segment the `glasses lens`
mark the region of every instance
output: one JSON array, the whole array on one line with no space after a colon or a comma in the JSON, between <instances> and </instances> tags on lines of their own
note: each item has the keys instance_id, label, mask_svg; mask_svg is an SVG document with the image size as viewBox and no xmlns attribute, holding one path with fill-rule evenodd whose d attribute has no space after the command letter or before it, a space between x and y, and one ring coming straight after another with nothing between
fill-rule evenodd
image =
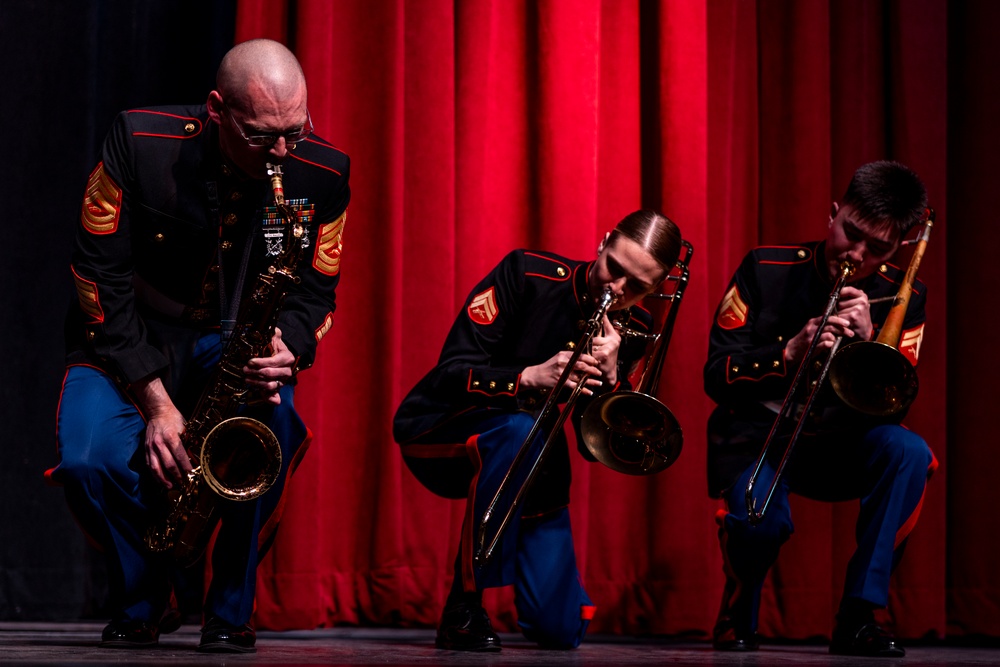
<instances>
[{"instance_id":1,"label":"glasses lens","mask_svg":"<svg viewBox=\"0 0 1000 667\"><path fill-rule=\"evenodd\" d=\"M268 135L255 135L246 138L250 146L255 147L268 147L274 144L279 137L284 137L286 144L296 144L306 139L311 133L311 128L305 128L295 133Z\"/></svg>"},{"instance_id":2,"label":"glasses lens","mask_svg":"<svg viewBox=\"0 0 1000 667\"><path fill-rule=\"evenodd\" d=\"M307 138L312 132L314 128L311 118L311 114L307 110L307 118L305 123L299 132L294 133L284 134L286 143L291 144L295 144L300 142Z\"/></svg>"},{"instance_id":3,"label":"glasses lens","mask_svg":"<svg viewBox=\"0 0 1000 667\"><path fill-rule=\"evenodd\" d=\"M302 129L294 133L276 134L268 134L247 136L241 125L230 112L230 116L239 133L248 143L252 147L269 147L276 143L279 137L284 137L286 144L295 144L300 142L307 138L313 131L313 126L309 112L307 110L307 119L305 124Z\"/></svg>"}]
</instances>

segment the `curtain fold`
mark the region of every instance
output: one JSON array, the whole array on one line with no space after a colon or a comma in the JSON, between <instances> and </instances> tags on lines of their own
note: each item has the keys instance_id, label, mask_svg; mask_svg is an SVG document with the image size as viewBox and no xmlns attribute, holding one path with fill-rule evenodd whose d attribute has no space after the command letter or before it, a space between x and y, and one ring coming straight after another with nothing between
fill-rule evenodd
<instances>
[{"instance_id":1,"label":"curtain fold","mask_svg":"<svg viewBox=\"0 0 1000 667\"><path fill-rule=\"evenodd\" d=\"M655 207L676 221L695 249L691 279L672 341L660 397L680 419L686 438L679 463L654 478L630 478L574 458L571 512L582 578L598 609L592 632L708 635L724 583L713 515L720 505L706 494L704 430L712 405L702 391L701 371L716 305L739 260L754 244L798 242L824 236L829 212L859 163L884 157L905 161L924 178L943 228L947 230L948 18L945 0L886 2L800 0L541 0L306 1L240 0L236 40L265 36L289 43L306 68L316 132L352 155L352 189L336 317L313 368L301 377L298 406L316 438L294 481L279 538L259 574L258 627L282 629L354 624L435 625L448 587L462 519L462 503L436 498L406 471L391 436L391 419L400 399L436 361L446 333L471 286L510 249L529 246L581 258L594 257L601 233L634 208ZM796 529L765 589L760 631L769 636L800 638L829 635L851 549L856 504L794 503ZM923 514L892 587L895 629L904 637L940 636L946 631L946 539L950 530L944 466L932 480ZM942 464L946 463L946 243L936 230L920 273L932 292L920 369L922 391L907 423L927 438ZM489 591L486 603L500 629L515 629L511 592Z\"/></svg>"}]
</instances>

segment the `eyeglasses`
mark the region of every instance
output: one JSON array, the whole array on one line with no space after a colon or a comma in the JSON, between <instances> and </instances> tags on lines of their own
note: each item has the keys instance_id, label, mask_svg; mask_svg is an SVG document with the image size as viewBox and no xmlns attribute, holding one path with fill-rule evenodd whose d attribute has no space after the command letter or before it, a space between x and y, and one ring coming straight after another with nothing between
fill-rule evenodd
<instances>
[{"instance_id":1,"label":"eyeglasses","mask_svg":"<svg viewBox=\"0 0 1000 667\"><path fill-rule=\"evenodd\" d=\"M280 133L271 133L248 135L227 106L224 103L223 106L227 111L234 126L249 146L256 148L263 147L269 147L275 144L279 138L284 138L286 144L291 145L297 144L307 138L312 132L314 128L313 124L311 120L311 116L307 109L307 118L302 128L298 130Z\"/></svg>"}]
</instances>

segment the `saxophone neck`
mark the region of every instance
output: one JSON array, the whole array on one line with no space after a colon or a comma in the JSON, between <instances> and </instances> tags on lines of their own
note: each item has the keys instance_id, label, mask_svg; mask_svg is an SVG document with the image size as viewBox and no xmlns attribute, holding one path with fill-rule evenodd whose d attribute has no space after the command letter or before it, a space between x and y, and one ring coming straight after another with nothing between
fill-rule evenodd
<instances>
[{"instance_id":1,"label":"saxophone neck","mask_svg":"<svg viewBox=\"0 0 1000 667\"><path fill-rule=\"evenodd\" d=\"M279 208L284 206L285 202L283 186L283 172L280 164L267 163L267 173L269 177L274 198L275 204Z\"/></svg>"},{"instance_id":2,"label":"saxophone neck","mask_svg":"<svg viewBox=\"0 0 1000 667\"><path fill-rule=\"evenodd\" d=\"M276 265L271 269L291 272L297 264L300 253L307 242L305 227L296 215L292 207L286 203L283 186L283 172L280 164L267 163L267 171L270 181L275 204L278 214L285 224L287 243L283 252Z\"/></svg>"}]
</instances>

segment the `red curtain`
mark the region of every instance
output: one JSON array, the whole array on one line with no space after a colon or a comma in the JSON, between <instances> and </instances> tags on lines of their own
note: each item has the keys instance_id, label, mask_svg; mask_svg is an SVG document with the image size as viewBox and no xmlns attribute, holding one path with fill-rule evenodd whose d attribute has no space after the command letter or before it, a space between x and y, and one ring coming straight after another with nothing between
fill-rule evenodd
<instances>
[{"instance_id":1,"label":"red curtain","mask_svg":"<svg viewBox=\"0 0 1000 667\"><path fill-rule=\"evenodd\" d=\"M707 635L715 618L723 580L713 516L718 506L706 493L704 427L712 406L701 390L707 333L719 298L744 252L760 243L794 242L823 237L830 203L840 197L856 165L879 158L900 159L922 174L940 221L920 271L931 292L921 367L922 391L907 423L927 438L941 463L892 589L895 629L903 637L999 632L996 581L986 558L965 555L982 547L981 531L963 511L979 498L962 491L985 474L946 426L949 324L948 279L966 279L946 266L948 223L948 103L948 13L945 0L871 2L863 0L430 0L412 1L240 0L236 38L269 37L285 42L300 56L310 84L310 108L319 133L352 155L352 188L336 320L313 369L303 375L296 402L316 438L293 483L278 541L260 570L257 624L274 630L353 624L435 626L449 585L463 504L434 497L409 474L391 437L391 419L401 398L435 362L447 330L470 287L512 247L536 247L584 259L594 256L600 235L631 209L654 206L675 220L695 249L691 280L671 346L661 398L683 422L686 449L677 464L654 478L630 478L575 459L571 509L581 574L598 608L592 632ZM852 545L856 503L823 504L795 499L796 536L787 544L765 590L760 629L765 635L798 638L828 635ZM489 591L486 602L500 628L515 628L510 590ZM999 14L986 3L972 3L968 22ZM964 468L960 480L948 473L953 454ZM981 420L962 441L984 437Z\"/></svg>"}]
</instances>

